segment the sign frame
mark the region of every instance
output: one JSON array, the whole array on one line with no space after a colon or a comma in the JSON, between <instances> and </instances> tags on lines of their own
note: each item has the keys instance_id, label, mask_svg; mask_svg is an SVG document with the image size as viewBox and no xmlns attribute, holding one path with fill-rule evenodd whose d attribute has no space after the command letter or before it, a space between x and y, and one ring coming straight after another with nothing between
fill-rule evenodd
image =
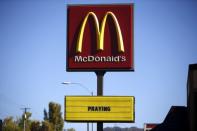
<instances>
[{"instance_id":1,"label":"sign frame","mask_svg":"<svg viewBox=\"0 0 197 131\"><path fill-rule=\"evenodd\" d=\"M112 123L116 122L121 123L126 123L124 122L129 123L134 123L135 121L135 97L133 96L65 96L64 107L64 121L71 122L77 122L75 123L80 122L84 122L82 123L89 122L99 122ZM116 120L118 119L110 120L68 120L68 119L66 120L67 113L66 112L66 108L67 110L66 105L66 97L73 97L78 98L76 97L80 98L78 97L95 98L119 98L117 97L126 98L130 98L133 105L131 105L131 109L134 109L132 110L131 110L131 114L134 114L130 117L134 118L131 120Z\"/></svg>"},{"instance_id":2,"label":"sign frame","mask_svg":"<svg viewBox=\"0 0 197 131\"><path fill-rule=\"evenodd\" d=\"M67 6L67 44L66 49L67 47L66 56L66 71L69 72L87 72L104 71L112 71L110 72L119 71L134 71L135 64L134 61L134 3L126 3L122 4L98 4L100 5L95 4L91 4L85 5L87 4L81 5L79 5L71 4ZM106 6L104 7L111 6L125 6L123 5L127 6L131 6L131 14L132 18L130 18L131 20L131 27L129 27L132 35L129 37L131 37L130 46L131 46L130 53L131 51L131 56L128 58L131 62L129 67L108 67L108 64L105 65L107 66L100 68L101 67L97 68L93 67L90 66L89 68L77 66L71 68L70 63L70 55L69 51L71 47L69 47L69 26L71 26L69 20L68 13L69 15L69 8L75 6L83 6L81 7L88 6L86 7L95 6ZM99 21L99 26L101 23L101 21ZM80 27L82 25L76 25ZM104 46L106 44L108 44L104 42ZM96 12L95 15L97 15ZM85 28L87 28L86 25ZM122 29L121 26L120 28ZM105 50L107 50L106 48ZM120 61L119 63L121 63ZM116 64L115 62L114 64ZM95 29L96 31L96 28ZM82 36L83 38L83 35ZM98 42L98 39L97 40Z\"/></svg>"}]
</instances>

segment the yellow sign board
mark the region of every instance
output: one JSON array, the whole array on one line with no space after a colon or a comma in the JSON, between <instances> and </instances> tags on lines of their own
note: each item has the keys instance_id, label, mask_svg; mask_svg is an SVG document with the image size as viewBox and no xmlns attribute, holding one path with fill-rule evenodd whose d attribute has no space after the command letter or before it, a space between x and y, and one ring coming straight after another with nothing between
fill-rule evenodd
<instances>
[{"instance_id":1,"label":"yellow sign board","mask_svg":"<svg viewBox=\"0 0 197 131\"><path fill-rule=\"evenodd\" d=\"M135 105L135 98L132 96L66 96L65 99L65 115L64 117L65 121L82 122L88 122L86 121L93 122L100 122L98 121L107 122L134 122L135 118L135 109L134 111Z\"/></svg>"}]
</instances>

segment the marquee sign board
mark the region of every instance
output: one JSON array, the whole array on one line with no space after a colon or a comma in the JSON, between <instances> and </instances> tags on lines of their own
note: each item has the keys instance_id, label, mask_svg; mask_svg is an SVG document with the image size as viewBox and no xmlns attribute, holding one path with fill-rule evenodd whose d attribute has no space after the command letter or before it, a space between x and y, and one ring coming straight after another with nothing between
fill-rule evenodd
<instances>
[{"instance_id":1,"label":"marquee sign board","mask_svg":"<svg viewBox=\"0 0 197 131\"><path fill-rule=\"evenodd\" d=\"M135 118L135 110L134 112L135 105L135 101L134 97L130 96L66 96L65 99L65 115L64 117L65 121L76 122L97 122L101 121L102 122L134 122Z\"/></svg>"},{"instance_id":2,"label":"marquee sign board","mask_svg":"<svg viewBox=\"0 0 197 131\"><path fill-rule=\"evenodd\" d=\"M121 5L69 5L67 8L67 71L130 71L134 70L133 45L133 35L134 37L133 30L133 4L129 4L125 5L123 4Z\"/></svg>"}]
</instances>

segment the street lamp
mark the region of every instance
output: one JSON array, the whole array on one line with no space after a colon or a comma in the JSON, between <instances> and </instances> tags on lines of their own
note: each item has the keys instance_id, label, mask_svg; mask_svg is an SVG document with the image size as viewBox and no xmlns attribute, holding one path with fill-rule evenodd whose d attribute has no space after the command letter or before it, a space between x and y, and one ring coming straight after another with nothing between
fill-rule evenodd
<instances>
[{"instance_id":1,"label":"street lamp","mask_svg":"<svg viewBox=\"0 0 197 131\"><path fill-rule=\"evenodd\" d=\"M62 82L62 84L67 85L75 84L78 85L83 88L89 93L90 93L92 97L93 95L93 91L90 91L87 87L80 83L72 82ZM89 123L87 123L87 131L89 131ZM92 124L92 131L93 131L93 122Z\"/></svg>"},{"instance_id":2,"label":"street lamp","mask_svg":"<svg viewBox=\"0 0 197 131\"><path fill-rule=\"evenodd\" d=\"M85 90L91 94L91 96L93 96L93 92L88 89L90 88L87 88L87 87L80 83L72 82L63 82L61 83L66 85L75 84L80 86L85 89Z\"/></svg>"}]
</instances>

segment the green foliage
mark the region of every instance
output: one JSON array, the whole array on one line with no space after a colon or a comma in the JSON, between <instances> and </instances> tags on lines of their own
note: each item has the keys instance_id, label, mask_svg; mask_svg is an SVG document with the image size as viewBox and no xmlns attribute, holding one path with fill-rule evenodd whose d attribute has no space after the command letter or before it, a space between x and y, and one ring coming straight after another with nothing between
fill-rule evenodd
<instances>
[{"instance_id":1,"label":"green foliage","mask_svg":"<svg viewBox=\"0 0 197 131\"><path fill-rule=\"evenodd\" d=\"M55 131L61 131L63 130L63 126L64 122L62 116L61 109L61 105L58 104L53 102L50 102L49 105L49 111L48 115L49 119L49 122L53 124L53 127Z\"/></svg>"},{"instance_id":2,"label":"green foliage","mask_svg":"<svg viewBox=\"0 0 197 131\"><path fill-rule=\"evenodd\" d=\"M32 121L30 126L30 130L33 131L40 131L41 129L40 122L38 121Z\"/></svg>"},{"instance_id":3,"label":"green foliage","mask_svg":"<svg viewBox=\"0 0 197 131\"><path fill-rule=\"evenodd\" d=\"M13 117L8 117L4 119L3 124L3 131L22 131L22 129L20 129L18 125L13 119Z\"/></svg>"},{"instance_id":4,"label":"green foliage","mask_svg":"<svg viewBox=\"0 0 197 131\"><path fill-rule=\"evenodd\" d=\"M44 110L44 120L49 120L47 111L46 110L45 108Z\"/></svg>"},{"instance_id":5,"label":"green foliage","mask_svg":"<svg viewBox=\"0 0 197 131\"><path fill-rule=\"evenodd\" d=\"M62 131L63 129L64 122L62 116L61 109L61 105L53 102L50 102L49 105L49 112L46 111L46 109L44 109L44 121L40 122L38 121L34 121L30 119L32 113L29 112L23 113L21 117L16 120L13 119L13 117L8 117L3 120L2 127L3 131L23 131L24 129L24 121L25 123L25 130L28 131ZM71 129L67 129L70 131L75 131L72 127Z\"/></svg>"},{"instance_id":6,"label":"green foliage","mask_svg":"<svg viewBox=\"0 0 197 131\"><path fill-rule=\"evenodd\" d=\"M48 120L47 122L46 120L42 122L41 131L55 131L53 130L53 126Z\"/></svg>"}]
</instances>

